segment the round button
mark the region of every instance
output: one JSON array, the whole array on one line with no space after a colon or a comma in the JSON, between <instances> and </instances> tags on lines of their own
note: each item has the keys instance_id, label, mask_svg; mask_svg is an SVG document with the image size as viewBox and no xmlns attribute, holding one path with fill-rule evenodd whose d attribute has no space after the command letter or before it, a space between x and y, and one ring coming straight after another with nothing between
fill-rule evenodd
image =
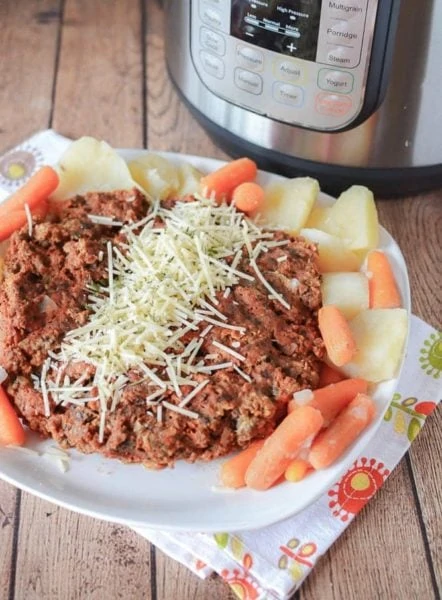
<instances>
[{"instance_id":1,"label":"round button","mask_svg":"<svg viewBox=\"0 0 442 600\"><path fill-rule=\"evenodd\" d=\"M315 108L318 113L329 116L344 116L349 112L352 106L352 102L350 97L344 95L320 92L316 97Z\"/></svg>"},{"instance_id":2,"label":"round button","mask_svg":"<svg viewBox=\"0 0 442 600\"><path fill-rule=\"evenodd\" d=\"M340 20L335 23L329 25L326 30L327 40L329 43L340 44L350 47L359 46L360 35L356 30L351 28L349 22L346 20Z\"/></svg>"},{"instance_id":3,"label":"round button","mask_svg":"<svg viewBox=\"0 0 442 600\"><path fill-rule=\"evenodd\" d=\"M223 61L218 57L210 53L205 51L200 51L200 58L202 65L204 69L208 74L213 76L219 79L223 79L225 74L225 66Z\"/></svg>"},{"instance_id":4,"label":"round button","mask_svg":"<svg viewBox=\"0 0 442 600\"><path fill-rule=\"evenodd\" d=\"M221 14L217 9L207 5L201 3L200 10L200 16L202 21L207 25L214 28L219 29L222 27L222 18Z\"/></svg>"},{"instance_id":5,"label":"round button","mask_svg":"<svg viewBox=\"0 0 442 600\"><path fill-rule=\"evenodd\" d=\"M277 79L283 79L287 81L294 82L298 82L304 79L305 69L301 64L295 61L291 60L283 60L277 59L274 64L274 74Z\"/></svg>"},{"instance_id":6,"label":"round button","mask_svg":"<svg viewBox=\"0 0 442 600\"><path fill-rule=\"evenodd\" d=\"M253 94L258 95L262 93L263 85L263 81L261 77L256 73L251 72L240 68L235 69L234 77L235 85L239 88L243 90Z\"/></svg>"},{"instance_id":7,"label":"round button","mask_svg":"<svg viewBox=\"0 0 442 600\"><path fill-rule=\"evenodd\" d=\"M367 7L367 0L353 0L350 2L328 2L327 13L329 17L337 19L354 19L356 18L363 19L365 15Z\"/></svg>"},{"instance_id":8,"label":"round button","mask_svg":"<svg viewBox=\"0 0 442 600\"><path fill-rule=\"evenodd\" d=\"M201 27L200 34L200 42L202 47L213 52L221 56L225 54L226 49L226 45L224 37L220 34L206 27Z\"/></svg>"},{"instance_id":9,"label":"round button","mask_svg":"<svg viewBox=\"0 0 442 600\"><path fill-rule=\"evenodd\" d=\"M301 87L292 85L287 83L276 81L273 86L273 96L276 101L294 107L298 107L302 106L304 99L304 92Z\"/></svg>"},{"instance_id":10,"label":"round button","mask_svg":"<svg viewBox=\"0 0 442 600\"><path fill-rule=\"evenodd\" d=\"M238 45L236 49L236 57L238 64L248 69L256 71L262 71L264 64L264 57L263 53L248 46Z\"/></svg>"},{"instance_id":11,"label":"round button","mask_svg":"<svg viewBox=\"0 0 442 600\"><path fill-rule=\"evenodd\" d=\"M326 62L333 65L352 68L358 64L360 57L360 53L359 48L356 48L344 46L338 46L338 45L331 48L327 53Z\"/></svg>"},{"instance_id":12,"label":"round button","mask_svg":"<svg viewBox=\"0 0 442 600\"><path fill-rule=\"evenodd\" d=\"M324 90L338 92L343 94L347 94L351 92L353 88L354 78L351 73L337 70L325 69L321 69L318 74L318 87Z\"/></svg>"}]
</instances>

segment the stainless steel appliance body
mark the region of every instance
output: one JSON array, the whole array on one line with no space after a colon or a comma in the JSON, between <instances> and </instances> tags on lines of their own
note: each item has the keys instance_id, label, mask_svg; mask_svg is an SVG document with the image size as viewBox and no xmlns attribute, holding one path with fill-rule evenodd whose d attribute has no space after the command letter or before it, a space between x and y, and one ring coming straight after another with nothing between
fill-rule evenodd
<instances>
[{"instance_id":1,"label":"stainless steel appliance body","mask_svg":"<svg viewBox=\"0 0 442 600\"><path fill-rule=\"evenodd\" d=\"M354 182L365 183L381 194L410 193L442 185L442 0L427 0L417 3L412 0L187 0L165 0L166 22L166 53L169 72L178 90L195 115L220 145L234 156L246 154L256 159L260 166L292 176L300 173L317 175L325 189L335 192Z\"/></svg>"}]
</instances>

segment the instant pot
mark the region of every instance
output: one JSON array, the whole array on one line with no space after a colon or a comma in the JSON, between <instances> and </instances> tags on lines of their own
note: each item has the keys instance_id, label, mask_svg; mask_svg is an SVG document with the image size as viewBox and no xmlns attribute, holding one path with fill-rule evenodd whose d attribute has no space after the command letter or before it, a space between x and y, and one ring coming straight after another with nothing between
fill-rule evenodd
<instances>
[{"instance_id":1,"label":"instant pot","mask_svg":"<svg viewBox=\"0 0 442 600\"><path fill-rule=\"evenodd\" d=\"M325 189L335 194L352 183L366 184L382 195L407 194L442 186L442 0L239 0L165 0L166 24L166 54L169 73L179 92L196 117L220 146L233 156L245 155L255 159L262 168L291 176L302 174L317 177Z\"/></svg>"}]
</instances>

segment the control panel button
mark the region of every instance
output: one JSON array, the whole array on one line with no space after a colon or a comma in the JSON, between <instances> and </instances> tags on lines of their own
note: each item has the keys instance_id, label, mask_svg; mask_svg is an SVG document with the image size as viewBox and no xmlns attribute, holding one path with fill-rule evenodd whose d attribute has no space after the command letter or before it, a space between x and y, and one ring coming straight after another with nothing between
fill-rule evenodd
<instances>
[{"instance_id":1,"label":"control panel button","mask_svg":"<svg viewBox=\"0 0 442 600\"><path fill-rule=\"evenodd\" d=\"M236 68L235 70L234 77L235 85L239 88L243 90L256 95L261 95L263 88L263 80L260 75L241 68Z\"/></svg>"},{"instance_id":2,"label":"control panel button","mask_svg":"<svg viewBox=\"0 0 442 600\"><path fill-rule=\"evenodd\" d=\"M236 57L238 64L248 69L256 71L262 71L264 66L264 57L263 53L247 46L241 45L236 46Z\"/></svg>"},{"instance_id":3,"label":"control panel button","mask_svg":"<svg viewBox=\"0 0 442 600\"><path fill-rule=\"evenodd\" d=\"M359 19L363 20L365 16L367 5L367 0L346 0L342 1L328 1L326 7L328 17L342 19Z\"/></svg>"},{"instance_id":4,"label":"control panel button","mask_svg":"<svg viewBox=\"0 0 442 600\"><path fill-rule=\"evenodd\" d=\"M202 47L215 53L221 56L224 56L226 51L226 43L224 37L220 34L216 32L205 27L202 27L200 31L200 42Z\"/></svg>"},{"instance_id":5,"label":"control panel button","mask_svg":"<svg viewBox=\"0 0 442 600\"><path fill-rule=\"evenodd\" d=\"M225 65L222 59L210 53L205 51L200 51L200 57L201 63L205 71L210 75L219 79L223 79L225 75Z\"/></svg>"},{"instance_id":6,"label":"control panel button","mask_svg":"<svg viewBox=\"0 0 442 600\"><path fill-rule=\"evenodd\" d=\"M332 94L321 92L316 96L315 107L317 112L324 115L338 117L345 116L350 110L352 106L351 98L348 96L337 94Z\"/></svg>"},{"instance_id":7,"label":"control panel button","mask_svg":"<svg viewBox=\"0 0 442 600\"><path fill-rule=\"evenodd\" d=\"M357 28L353 27L351 21L343 20L335 20L329 24L326 30L327 41L332 44L337 44L349 47L359 47L361 34Z\"/></svg>"},{"instance_id":8,"label":"control panel button","mask_svg":"<svg viewBox=\"0 0 442 600\"><path fill-rule=\"evenodd\" d=\"M295 61L291 60L283 60L277 59L274 64L274 74L277 79L283 79L287 81L294 82L298 82L304 80L305 68Z\"/></svg>"},{"instance_id":9,"label":"control panel button","mask_svg":"<svg viewBox=\"0 0 442 600\"><path fill-rule=\"evenodd\" d=\"M222 27L223 21L221 12L212 6L209 5L204 2L200 4L200 16L202 21L207 25L216 29L221 29Z\"/></svg>"},{"instance_id":10,"label":"control panel button","mask_svg":"<svg viewBox=\"0 0 442 600\"><path fill-rule=\"evenodd\" d=\"M360 53L359 48L349 47L340 45L329 47L325 58L325 62L329 64L351 68L356 66L359 62L360 58Z\"/></svg>"},{"instance_id":11,"label":"control panel button","mask_svg":"<svg viewBox=\"0 0 442 600\"><path fill-rule=\"evenodd\" d=\"M321 69L318 74L318 87L324 90L337 92L347 94L353 90L354 78L351 73L342 71L327 69Z\"/></svg>"},{"instance_id":12,"label":"control panel button","mask_svg":"<svg viewBox=\"0 0 442 600\"><path fill-rule=\"evenodd\" d=\"M287 83L276 81L273 86L273 96L276 101L281 103L295 107L299 107L302 106L304 99L304 93L301 87L292 85Z\"/></svg>"}]
</instances>

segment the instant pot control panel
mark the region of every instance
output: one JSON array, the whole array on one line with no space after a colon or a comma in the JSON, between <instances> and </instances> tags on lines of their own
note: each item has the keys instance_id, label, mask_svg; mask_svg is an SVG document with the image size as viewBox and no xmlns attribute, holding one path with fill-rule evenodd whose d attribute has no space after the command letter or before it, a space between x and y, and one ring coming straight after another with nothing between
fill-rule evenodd
<instances>
[{"instance_id":1,"label":"instant pot control panel","mask_svg":"<svg viewBox=\"0 0 442 600\"><path fill-rule=\"evenodd\" d=\"M391 2L371 0L195 0L191 2L190 35L192 60L200 79L212 93L234 104L276 120L320 131L338 131L352 126L369 103L371 112L378 106L382 74L382 66L389 38L388 25ZM377 28L381 31L381 35L374 36Z\"/></svg>"}]
</instances>

